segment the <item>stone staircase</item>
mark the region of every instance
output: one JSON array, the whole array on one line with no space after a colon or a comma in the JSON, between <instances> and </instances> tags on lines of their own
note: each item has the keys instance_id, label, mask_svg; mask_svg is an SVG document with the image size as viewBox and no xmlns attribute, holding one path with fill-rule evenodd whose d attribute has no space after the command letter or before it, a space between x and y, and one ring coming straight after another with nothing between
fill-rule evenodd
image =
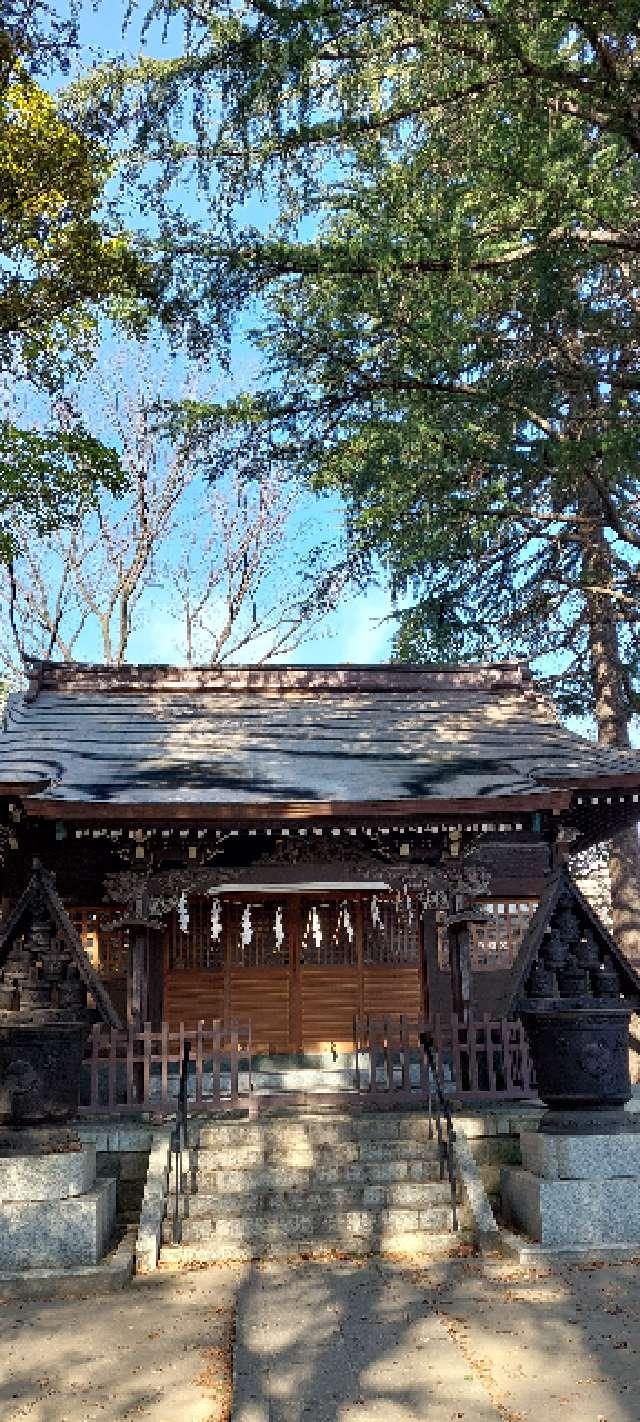
<instances>
[{"instance_id":1,"label":"stone staircase","mask_svg":"<svg viewBox=\"0 0 640 1422\"><path fill-rule=\"evenodd\" d=\"M308 1110L265 1115L256 1120L218 1121L198 1126L198 1146L190 1151L188 1191L181 1200L182 1242L172 1245L172 1218L175 1196L170 1193L163 1229L161 1264L185 1265L221 1260L337 1254L428 1255L454 1253L470 1236L462 1207L459 1232L452 1232L449 1180L440 1181L436 1142L429 1141L426 1115L413 1111L385 1113L321 1113Z\"/></svg>"}]
</instances>

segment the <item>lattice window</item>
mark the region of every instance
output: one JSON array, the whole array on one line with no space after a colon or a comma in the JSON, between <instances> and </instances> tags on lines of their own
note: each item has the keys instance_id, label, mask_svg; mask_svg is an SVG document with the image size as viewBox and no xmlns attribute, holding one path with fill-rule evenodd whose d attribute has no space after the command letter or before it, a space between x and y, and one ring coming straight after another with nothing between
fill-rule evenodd
<instances>
[{"instance_id":1,"label":"lattice window","mask_svg":"<svg viewBox=\"0 0 640 1422\"><path fill-rule=\"evenodd\" d=\"M227 917L230 947L231 965L235 967L257 968L272 967L287 967L289 963L289 939L286 926L286 914L283 906L274 901L266 903L228 900L224 902L223 913Z\"/></svg>"},{"instance_id":2,"label":"lattice window","mask_svg":"<svg viewBox=\"0 0 640 1422\"><path fill-rule=\"evenodd\" d=\"M104 978L126 975L128 954L127 948L122 932L110 931L107 926L119 918L121 911L118 906L110 906L86 907L72 907L67 910L70 919L80 937L83 948L92 963Z\"/></svg>"},{"instance_id":3,"label":"lattice window","mask_svg":"<svg viewBox=\"0 0 640 1422\"><path fill-rule=\"evenodd\" d=\"M538 899L512 901L503 900L479 901L477 906L490 915L486 923L472 925L470 958L473 971L486 971L510 968L515 961L523 938L538 904ZM440 968L448 970L450 966L449 946L446 928L443 924L438 930L438 960Z\"/></svg>"},{"instance_id":4,"label":"lattice window","mask_svg":"<svg viewBox=\"0 0 640 1422\"><path fill-rule=\"evenodd\" d=\"M374 895L364 906L364 963L370 965L404 966L416 964L419 960L419 925L418 910L416 906L402 904L400 912L394 900L389 898L380 898Z\"/></svg>"},{"instance_id":5,"label":"lattice window","mask_svg":"<svg viewBox=\"0 0 640 1422\"><path fill-rule=\"evenodd\" d=\"M357 906L353 900L305 903L302 911L301 964L305 966L357 966L356 920Z\"/></svg>"},{"instance_id":6,"label":"lattice window","mask_svg":"<svg viewBox=\"0 0 640 1422\"><path fill-rule=\"evenodd\" d=\"M537 905L537 900L525 901L500 901L486 902L479 905L492 915L490 920L482 925L472 925L471 966L477 971L511 967L516 959L521 943Z\"/></svg>"},{"instance_id":7,"label":"lattice window","mask_svg":"<svg viewBox=\"0 0 640 1422\"><path fill-rule=\"evenodd\" d=\"M193 896L188 899L188 925L185 932L180 926L180 915L175 911L170 915L168 931L169 945L169 969L196 969L214 971L221 971L224 964L224 942L222 930L216 925L215 936L212 930L212 899L206 896Z\"/></svg>"}]
</instances>

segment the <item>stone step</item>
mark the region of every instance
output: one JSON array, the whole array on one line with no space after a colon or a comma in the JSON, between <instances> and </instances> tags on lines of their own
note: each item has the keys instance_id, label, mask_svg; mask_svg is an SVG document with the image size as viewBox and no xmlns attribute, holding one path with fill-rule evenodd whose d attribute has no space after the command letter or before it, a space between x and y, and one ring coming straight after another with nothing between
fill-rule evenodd
<instances>
[{"instance_id":1,"label":"stone step","mask_svg":"<svg viewBox=\"0 0 640 1422\"><path fill-rule=\"evenodd\" d=\"M280 1166L313 1168L330 1160L333 1165L359 1162L438 1160L437 1143L433 1141L393 1140L378 1140L344 1141L325 1148L310 1142L297 1143L255 1141L246 1145L214 1147L204 1146L190 1152L192 1168L209 1173L222 1169L250 1169L268 1163Z\"/></svg>"},{"instance_id":2,"label":"stone step","mask_svg":"<svg viewBox=\"0 0 640 1422\"><path fill-rule=\"evenodd\" d=\"M254 1259L294 1259L327 1256L351 1258L373 1255L408 1256L418 1261L454 1256L462 1252L469 1253L474 1249L470 1230L462 1229L456 1232L445 1230L440 1232L416 1230L384 1237L367 1238L353 1235L347 1240L338 1237L282 1238L269 1242L214 1238L197 1243L185 1242L179 1245L163 1244L160 1260L160 1269L185 1269L227 1261L248 1261Z\"/></svg>"},{"instance_id":3,"label":"stone step","mask_svg":"<svg viewBox=\"0 0 640 1422\"><path fill-rule=\"evenodd\" d=\"M340 1185L351 1182L355 1185L385 1184L404 1181L437 1181L441 1177L437 1159L418 1159L412 1160L374 1159L323 1165L283 1165L276 1163L258 1163L252 1168L200 1168L191 1174L196 1190L209 1194L228 1193L252 1195L256 1190L295 1187L313 1182L319 1185Z\"/></svg>"},{"instance_id":4,"label":"stone step","mask_svg":"<svg viewBox=\"0 0 640 1422\"><path fill-rule=\"evenodd\" d=\"M427 1140L429 1132L429 1124L426 1112L422 1113L379 1112L347 1115L338 1118L297 1116L230 1122L212 1122L199 1128L199 1145L204 1148L233 1147L245 1146L258 1140L283 1145L285 1141L309 1141L319 1145L337 1144L357 1140Z\"/></svg>"},{"instance_id":5,"label":"stone step","mask_svg":"<svg viewBox=\"0 0 640 1422\"><path fill-rule=\"evenodd\" d=\"M316 1180L303 1185L292 1186L290 1182L283 1188L255 1192L250 1196L243 1192L237 1193L210 1194L199 1191L184 1197L181 1210L185 1218L209 1218L214 1220L230 1216L272 1214L281 1214L288 1210L318 1210L325 1213L374 1208L398 1207L415 1209L450 1203L450 1188L448 1183L432 1182L402 1182L383 1185L350 1185L319 1188ZM171 1196L167 1205L167 1214L172 1215L175 1197Z\"/></svg>"},{"instance_id":6,"label":"stone step","mask_svg":"<svg viewBox=\"0 0 640 1422\"><path fill-rule=\"evenodd\" d=\"M187 1218L182 1220L182 1238L184 1243L198 1243L212 1239L260 1245L300 1239L314 1240L319 1244L329 1241L326 1247L333 1248L336 1242L347 1244L355 1237L371 1242L417 1232L446 1233L451 1226L451 1213L449 1204L439 1203L421 1209L352 1207L339 1210L292 1206L278 1211L213 1218ZM163 1240L171 1242L172 1222L168 1218L163 1224Z\"/></svg>"}]
</instances>

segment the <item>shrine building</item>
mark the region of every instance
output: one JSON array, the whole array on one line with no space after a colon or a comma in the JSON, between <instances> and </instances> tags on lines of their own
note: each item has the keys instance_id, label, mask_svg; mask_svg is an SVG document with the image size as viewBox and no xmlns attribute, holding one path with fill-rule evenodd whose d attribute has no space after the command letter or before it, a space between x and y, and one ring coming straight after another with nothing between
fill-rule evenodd
<instances>
[{"instance_id":1,"label":"shrine building","mask_svg":"<svg viewBox=\"0 0 640 1422\"><path fill-rule=\"evenodd\" d=\"M504 983L549 874L566 856L635 823L640 816L640 753L598 747L565 728L524 665L515 662L447 667L376 665L206 667L66 665L30 662L28 690L9 697L0 744L0 837L3 913L20 897L36 857L49 872L121 1022L194 1026L203 1020L250 1020L254 1047L271 1054L342 1052L351 1048L354 1018L388 1012L427 1017L472 1006L487 1013L503 995ZM483 912L471 917L467 972L451 949L450 924L471 906Z\"/></svg>"}]
</instances>

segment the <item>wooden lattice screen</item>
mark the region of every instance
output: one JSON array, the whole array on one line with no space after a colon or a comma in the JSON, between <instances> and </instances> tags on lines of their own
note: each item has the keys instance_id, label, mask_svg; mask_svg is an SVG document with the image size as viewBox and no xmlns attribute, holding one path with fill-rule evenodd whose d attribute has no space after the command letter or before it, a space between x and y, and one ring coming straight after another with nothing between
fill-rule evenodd
<instances>
[{"instance_id":1,"label":"wooden lattice screen","mask_svg":"<svg viewBox=\"0 0 640 1422\"><path fill-rule=\"evenodd\" d=\"M477 906L489 915L486 923L471 925L471 967L474 972L510 968L515 961L522 940L538 904L537 899L515 901L499 900L478 901ZM448 970L450 966L448 937L445 926L441 926L438 931L438 961L441 969Z\"/></svg>"},{"instance_id":2,"label":"wooden lattice screen","mask_svg":"<svg viewBox=\"0 0 640 1422\"><path fill-rule=\"evenodd\" d=\"M228 927L231 966L249 968L283 968L289 966L289 942L286 913L282 905L275 902L258 902L225 900L223 911Z\"/></svg>"},{"instance_id":3,"label":"wooden lattice screen","mask_svg":"<svg viewBox=\"0 0 640 1422\"><path fill-rule=\"evenodd\" d=\"M168 922L168 960L170 969L221 971L224 963L224 944L222 931L214 938L211 925L212 900L203 896L192 896L188 902L188 928L183 931L180 926L179 915L174 911L170 914Z\"/></svg>"},{"instance_id":4,"label":"wooden lattice screen","mask_svg":"<svg viewBox=\"0 0 640 1422\"><path fill-rule=\"evenodd\" d=\"M101 976L108 978L126 976L127 968L127 946L122 933L110 930L108 926L120 917L121 911L117 906L97 906L95 907L73 907L68 909L69 918L78 933L84 950L91 962L100 972Z\"/></svg>"},{"instance_id":5,"label":"wooden lattice screen","mask_svg":"<svg viewBox=\"0 0 640 1422\"><path fill-rule=\"evenodd\" d=\"M366 965L410 966L419 962L419 912L416 906L406 905L399 911L394 899L373 896L364 906L364 961Z\"/></svg>"},{"instance_id":6,"label":"wooden lattice screen","mask_svg":"<svg viewBox=\"0 0 640 1422\"><path fill-rule=\"evenodd\" d=\"M358 958L357 929L359 909L357 901L352 899L341 901L321 901L305 904L302 915L300 961L305 967L321 967L326 966L347 967L356 966Z\"/></svg>"}]
</instances>

